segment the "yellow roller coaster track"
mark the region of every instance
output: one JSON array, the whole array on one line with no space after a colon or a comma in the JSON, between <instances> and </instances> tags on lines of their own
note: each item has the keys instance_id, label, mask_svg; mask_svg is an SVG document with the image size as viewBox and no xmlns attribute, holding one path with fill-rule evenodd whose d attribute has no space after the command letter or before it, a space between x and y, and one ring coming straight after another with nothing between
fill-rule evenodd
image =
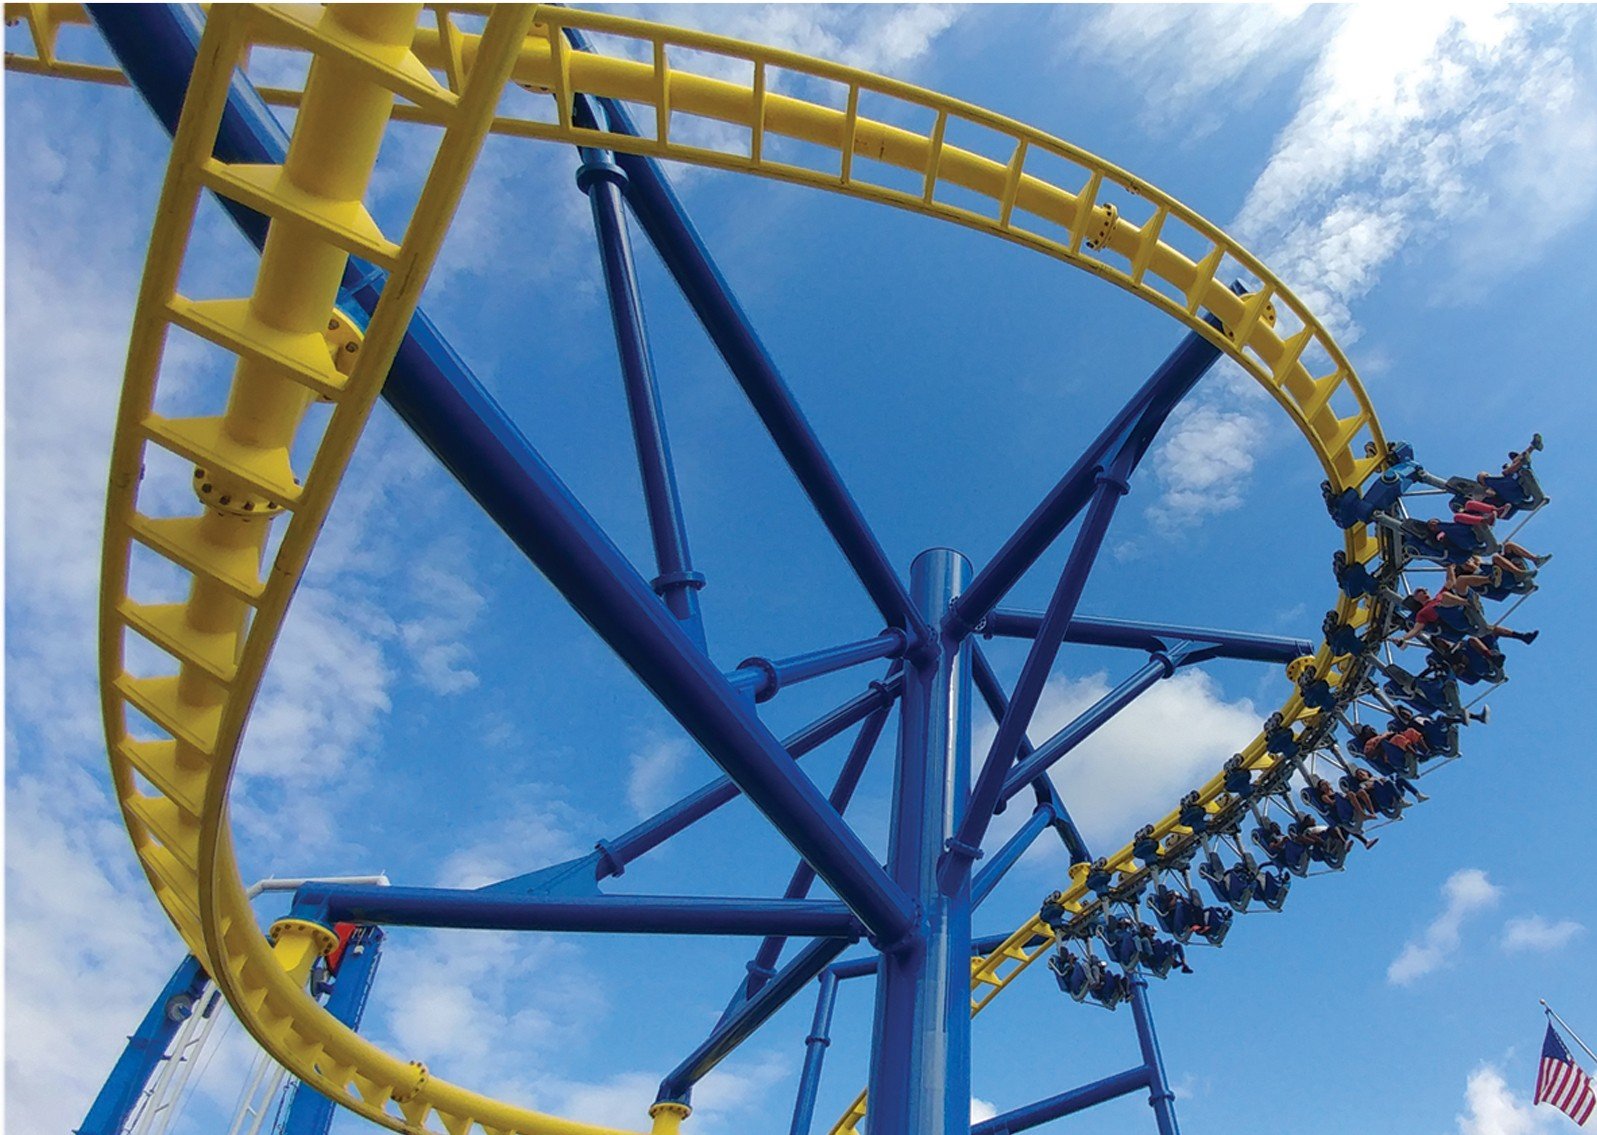
<instances>
[{"instance_id":1,"label":"yellow roller coaster track","mask_svg":"<svg viewBox=\"0 0 1597 1135\"><path fill-rule=\"evenodd\" d=\"M1288 288L1224 232L1158 189L1082 150L1004 116L894 80L772 48L597 13L532 6L329 6L217 6L208 20L163 188L135 320L111 466L101 607L101 686L113 775L131 838L161 904L257 1041L295 1075L361 1115L395 1130L580 1135L609 1131L475 1095L373 1045L330 1017L305 991L312 961L331 944L322 927L284 919L263 939L234 863L226 799L246 719L296 585L488 132L626 151L799 183L906 209L1017 243L1083 269L1139 297L1215 344L1263 386L1301 432L1336 490L1359 485L1380 465L1386 442L1362 384L1332 337ZM230 78L253 45L298 50L312 57L304 89L261 89L268 102L299 108L283 166L230 166L210 157ZM252 296L191 300L176 291L201 195L205 189L267 214L272 223ZM361 203L389 121L432 123L445 131L406 233L396 244L381 233ZM164 347L175 324L238 356L229 401L219 417L171 419L153 411ZM57 57L61 26L88 22L79 5L6 5L8 20L27 22L35 53L6 55L9 70L125 84L116 69ZM972 966L972 1013L979 1012L1054 943L1055 931L1035 918ZM138 509L147 446L195 464L199 516L153 517ZM358 342L333 306L348 253L392 272L363 340ZM193 577L186 602L149 605L126 594L135 542ZM652 109L653 138L579 128L571 117L575 94L616 98ZM333 401L332 415L303 474L290 466L307 404L318 396ZM135 678L123 665L128 628L174 658L176 674ZM745 153L692 145L695 119L746 130ZM508 114L507 84L549 95L545 120ZM772 155L794 140L835 155L827 169L789 163ZM1348 561L1366 563L1380 554L1374 531L1357 526L1344 535ZM1313 664L1338 689L1354 667L1322 644ZM1370 599L1337 601L1338 618L1356 629L1379 615ZM601 35L615 56L573 51L565 28ZM1248 767L1267 771L1280 763L1259 735L1242 751ZM1279 711L1284 722L1314 728L1317 715L1294 693ZM1211 813L1229 805L1218 772L1199 792ZM1061 896L1072 911L1091 899L1078 870ZM129 731L130 705L163 736L137 740ZM1173 811L1154 826L1158 838L1191 836ZM1123 879L1138 870L1128 844L1108 859ZM852 1132L866 1108L863 1094L832 1130ZM656 1109L654 1132L676 1131L682 1111ZM287 526L268 569L262 570L272 524ZM878 180L888 168L911 173L911 191ZM1239 297L1225 283L1236 272L1252 278L1254 291ZM991 156L954 143L973 133L990 140ZM830 86L837 105L802 94L813 86ZM890 123L918 117L931 123L923 132ZM747 82L707 76L742 69Z\"/></svg>"}]
</instances>

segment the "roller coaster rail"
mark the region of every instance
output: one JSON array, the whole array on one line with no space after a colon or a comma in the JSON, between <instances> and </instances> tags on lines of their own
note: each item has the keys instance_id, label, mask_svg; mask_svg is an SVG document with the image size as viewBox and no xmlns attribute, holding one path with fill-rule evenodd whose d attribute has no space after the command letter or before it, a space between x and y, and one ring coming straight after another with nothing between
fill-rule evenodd
<instances>
[{"instance_id":1,"label":"roller coaster rail","mask_svg":"<svg viewBox=\"0 0 1597 1135\"><path fill-rule=\"evenodd\" d=\"M875 974L878 1006L868 1088L830 1130L892 1132L1011 1134L1129 1092L1146 1090L1161 1135L1177 1130L1139 962L1121 963L1143 1059L1136 1067L970 1127L969 1022L1039 958L1108 941L1107 922L1219 844L1248 861L1239 832L1274 809L1303 823L1291 782L1354 767L1333 753L1338 728L1399 707L1375 676L1399 682L1386 640L1400 623L1411 557L1447 562L1404 511L1403 493L1419 484L1472 498L1471 486L1429 478L1405 445L1389 443L1351 362L1293 291L1219 228L1138 177L1028 125L901 82L769 47L592 12L527 5L220 6L7 5L32 48L5 56L9 71L134 86L174 136L134 324L111 464L101 606L101 679L111 770L132 842L163 910L261 1048L316 1092L394 1131L606 1135L610 1131L471 1093L369 1043L306 991L314 966L335 944L334 923L759 936L763 940L721 1023L664 1081L650 1113L656 1135L682 1130L696 1082L813 980L820 989L791 1130L808 1133L838 983ZM475 891L307 882L264 936L236 868L226 802L240 741L283 618L373 404L381 395L727 775L582 857ZM1178 321L1187 335L980 571L948 548L917 556L906 583L891 564L661 171L661 158L811 186L947 221L1086 270ZM576 145L595 221L658 571L646 580L585 512L416 306L482 143L490 133ZM1078 614L1081 591L1128 482L1171 411L1223 354L1263 386L1313 451L1339 528L1338 592L1319 642ZM656 248L882 618L858 640L785 660L750 658L724 673L711 659L628 243L626 209ZM1294 688L1231 762L1117 851L1094 860L1048 773L1061 758L1162 678L1215 657L1286 663ZM738 795L747 796L802 857L781 899L614 895L597 884ZM1148 661L1057 735L1034 747L1025 733L1064 642L1142 650ZM204 194L215 195L262 254L251 296L191 299L177 289ZM1014 933L971 939L971 913L1043 830L1056 831L1073 859L1069 881ZM154 412L165 342L175 326L237 356L227 407L210 417L173 418ZM400 239L382 232L363 205L379 147L392 121L440 127L436 154ZM876 661L887 669L858 696L781 741L760 722L757 706L807 678ZM895 705L900 723L892 837L884 866L842 816ZM192 466L199 515L155 516L140 510L140 485L152 447ZM1020 613L998 604L1078 516L1082 523L1046 610ZM193 582L183 603L141 602L128 589L135 546L178 566ZM304 88L256 88L245 76L252 46L292 50L310 57ZM830 795L799 770L796 758L859 726ZM1038 803L1028 822L976 872L993 814L1028 788ZM984 635L1031 641L1015 688L1004 691L979 645ZM121 66L60 58L61 29L93 22ZM972 777L968 704L974 689L997 721L996 738ZM177 673L140 678L125 669L128 631L169 655ZM746 131L745 154L695 144L702 123ZM782 159L794 141L831 155L824 167ZM973 129L1001 142L996 157L954 144ZM333 406L319 439L304 422L315 399ZM799 93L807 84L839 87L838 105ZM914 192L887 183L887 168L913 175ZM290 136L269 107L297 110ZM862 939L876 956L837 960ZM778 968L792 936L810 940ZM929 116L925 132L891 123ZM808 898L818 878L837 898Z\"/></svg>"}]
</instances>

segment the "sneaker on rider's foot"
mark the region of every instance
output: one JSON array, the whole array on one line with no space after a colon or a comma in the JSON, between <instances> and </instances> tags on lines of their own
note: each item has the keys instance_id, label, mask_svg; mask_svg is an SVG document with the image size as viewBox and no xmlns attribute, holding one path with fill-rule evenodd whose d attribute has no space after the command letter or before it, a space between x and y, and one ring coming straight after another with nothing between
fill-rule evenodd
<instances>
[{"instance_id":1,"label":"sneaker on rider's foot","mask_svg":"<svg viewBox=\"0 0 1597 1135\"><path fill-rule=\"evenodd\" d=\"M1539 567L1550 561L1553 555L1552 552L1540 555L1533 555L1528 558Z\"/></svg>"},{"instance_id":2,"label":"sneaker on rider's foot","mask_svg":"<svg viewBox=\"0 0 1597 1135\"><path fill-rule=\"evenodd\" d=\"M1543 439L1541 433L1534 433L1530 447L1532 450L1543 451Z\"/></svg>"},{"instance_id":3,"label":"sneaker on rider's foot","mask_svg":"<svg viewBox=\"0 0 1597 1135\"><path fill-rule=\"evenodd\" d=\"M1474 715L1475 719L1481 724L1485 724L1489 723L1491 712L1489 704L1483 705L1478 713Z\"/></svg>"},{"instance_id":4,"label":"sneaker on rider's foot","mask_svg":"<svg viewBox=\"0 0 1597 1135\"><path fill-rule=\"evenodd\" d=\"M1534 643L1539 635L1539 630L1535 630L1530 632L1526 632L1521 636L1521 641L1527 645Z\"/></svg>"}]
</instances>

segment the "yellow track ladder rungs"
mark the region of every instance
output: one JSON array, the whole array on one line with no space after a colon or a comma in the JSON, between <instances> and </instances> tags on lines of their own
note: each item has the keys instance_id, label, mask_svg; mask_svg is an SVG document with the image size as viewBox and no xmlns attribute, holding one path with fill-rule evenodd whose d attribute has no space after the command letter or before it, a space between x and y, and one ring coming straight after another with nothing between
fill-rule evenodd
<instances>
[{"instance_id":1,"label":"yellow track ladder rungs","mask_svg":"<svg viewBox=\"0 0 1597 1135\"><path fill-rule=\"evenodd\" d=\"M1154 252L1158 247L1161 230L1169 214L1168 206L1160 206L1144 225L1138 231L1137 246L1132 259L1130 276L1133 283L1139 286L1151 263Z\"/></svg>"},{"instance_id":2,"label":"yellow track ladder rungs","mask_svg":"<svg viewBox=\"0 0 1597 1135\"><path fill-rule=\"evenodd\" d=\"M1284 340L1282 354L1275 364L1271 376L1272 383L1279 389L1284 387L1309 341L1313 338L1313 327L1306 327Z\"/></svg>"},{"instance_id":3,"label":"yellow track ladder rungs","mask_svg":"<svg viewBox=\"0 0 1597 1135\"><path fill-rule=\"evenodd\" d=\"M314 390L318 395L336 400L344 389L347 378L336 370L326 339L320 333L294 334L268 326L251 316L248 299L224 299L195 301L178 295L167 304L172 321L184 328L239 355L282 369L290 378Z\"/></svg>"},{"instance_id":4,"label":"yellow track ladder rungs","mask_svg":"<svg viewBox=\"0 0 1597 1135\"><path fill-rule=\"evenodd\" d=\"M293 477L287 447L266 450L239 444L227 435L222 417L171 419L151 414L142 423L143 430L153 441L201 466L213 477L219 472L266 496L285 508L290 508L301 492ZM261 509L260 516L272 516L272 510Z\"/></svg>"},{"instance_id":5,"label":"yellow track ladder rungs","mask_svg":"<svg viewBox=\"0 0 1597 1135\"><path fill-rule=\"evenodd\" d=\"M856 83L849 86L845 112L843 146L842 144L840 174L843 185L850 184L852 176L852 166L857 138L857 130L859 115L860 88Z\"/></svg>"},{"instance_id":6,"label":"yellow track ladder rungs","mask_svg":"<svg viewBox=\"0 0 1597 1135\"><path fill-rule=\"evenodd\" d=\"M1246 297L1244 301L1244 315L1232 332L1234 340L1239 348L1246 346L1265 310L1273 296L1273 287L1266 285L1258 291Z\"/></svg>"},{"instance_id":7,"label":"yellow track ladder rungs","mask_svg":"<svg viewBox=\"0 0 1597 1135\"><path fill-rule=\"evenodd\" d=\"M202 768L186 769L177 762L175 741L140 741L125 737L117 746L117 752L153 785L188 811L197 814L203 805L206 771Z\"/></svg>"},{"instance_id":8,"label":"yellow track ladder rungs","mask_svg":"<svg viewBox=\"0 0 1597 1135\"><path fill-rule=\"evenodd\" d=\"M187 622L187 604L143 605L125 597L118 605L118 612L128 626L184 663L196 666L220 684L228 685L236 674L236 651L239 637L236 632L205 632L197 630Z\"/></svg>"},{"instance_id":9,"label":"yellow track ladder rungs","mask_svg":"<svg viewBox=\"0 0 1597 1135\"><path fill-rule=\"evenodd\" d=\"M195 873L198 866L199 825L197 818L170 799L134 794L127 798L128 806L146 825L161 845L167 849L182 866Z\"/></svg>"},{"instance_id":10,"label":"yellow track ladder rungs","mask_svg":"<svg viewBox=\"0 0 1597 1135\"><path fill-rule=\"evenodd\" d=\"M300 47L321 57L340 60L365 72L365 76L383 88L418 105L448 115L459 104L458 96L440 83L415 55L407 51L392 60L366 49L357 37L330 38L318 28L320 10L310 6L272 4L259 6L254 10L263 24L278 32L290 45Z\"/></svg>"},{"instance_id":11,"label":"yellow track ladder rungs","mask_svg":"<svg viewBox=\"0 0 1597 1135\"><path fill-rule=\"evenodd\" d=\"M1306 422L1312 419L1323 410L1337 390L1343 383L1346 377L1346 371L1340 368L1331 375L1315 380L1313 392L1308 400L1301 404L1301 412Z\"/></svg>"},{"instance_id":12,"label":"yellow track ladder rungs","mask_svg":"<svg viewBox=\"0 0 1597 1135\"><path fill-rule=\"evenodd\" d=\"M184 867L165 847L154 844L147 844L137 850L141 860L163 885L165 890L162 896L171 907L181 912L189 927L197 927L200 923L196 899L197 895L197 881L194 872Z\"/></svg>"},{"instance_id":13,"label":"yellow track ladder rungs","mask_svg":"<svg viewBox=\"0 0 1597 1135\"><path fill-rule=\"evenodd\" d=\"M1212 283L1216 272L1226 252L1224 245L1216 245L1208 255L1196 265L1194 279L1186 293L1186 310L1188 314L1195 315L1201 306L1203 297Z\"/></svg>"},{"instance_id":14,"label":"yellow track ladder rungs","mask_svg":"<svg viewBox=\"0 0 1597 1135\"><path fill-rule=\"evenodd\" d=\"M344 251L363 258L389 271L396 269L399 246L387 240L361 202L332 200L308 193L285 181L281 176L283 167L276 165L225 164L214 159L206 159L201 170L202 183L222 196L254 209L276 220L298 221L316 230L330 243Z\"/></svg>"},{"instance_id":15,"label":"yellow track ladder rungs","mask_svg":"<svg viewBox=\"0 0 1597 1135\"><path fill-rule=\"evenodd\" d=\"M997 223L1000 229L1006 230L1010 227L1012 215L1018 195L1029 147L1029 140L1023 137L1018 141L1006 169Z\"/></svg>"},{"instance_id":16,"label":"yellow track ladder rungs","mask_svg":"<svg viewBox=\"0 0 1597 1135\"><path fill-rule=\"evenodd\" d=\"M133 706L177 740L207 754L213 753L222 711L222 706L195 707L179 697L179 679L176 675L140 678L124 673L115 681L115 688Z\"/></svg>"},{"instance_id":17,"label":"yellow track ladder rungs","mask_svg":"<svg viewBox=\"0 0 1597 1135\"><path fill-rule=\"evenodd\" d=\"M193 573L214 579L240 598L253 604L261 598L265 587L260 580L257 552L249 548L223 548L206 539L203 533L204 517L152 518L136 513L129 521L129 530L138 541Z\"/></svg>"},{"instance_id":18,"label":"yellow track ladder rungs","mask_svg":"<svg viewBox=\"0 0 1597 1135\"><path fill-rule=\"evenodd\" d=\"M924 176L922 204L932 205L939 177L948 116L946 110L939 110L930 137Z\"/></svg>"},{"instance_id":19,"label":"yellow track ladder rungs","mask_svg":"<svg viewBox=\"0 0 1597 1135\"><path fill-rule=\"evenodd\" d=\"M1367 422L1365 414L1360 410L1347 418L1338 420L1336 430L1332 437L1326 440L1327 449L1333 453L1344 451L1352 439Z\"/></svg>"},{"instance_id":20,"label":"yellow track ladder rungs","mask_svg":"<svg viewBox=\"0 0 1597 1135\"><path fill-rule=\"evenodd\" d=\"M1086 184L1077 196L1070 232L1069 251L1073 254L1078 253L1088 227L1091 222L1102 180L1102 173L1093 169Z\"/></svg>"}]
</instances>

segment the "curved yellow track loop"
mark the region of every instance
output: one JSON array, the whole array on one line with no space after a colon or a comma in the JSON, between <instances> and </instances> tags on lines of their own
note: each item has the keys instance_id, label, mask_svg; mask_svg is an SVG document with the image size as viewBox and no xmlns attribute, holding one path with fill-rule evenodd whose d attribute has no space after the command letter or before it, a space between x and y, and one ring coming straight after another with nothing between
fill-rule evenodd
<instances>
[{"instance_id":1,"label":"curved yellow track loop","mask_svg":"<svg viewBox=\"0 0 1597 1135\"><path fill-rule=\"evenodd\" d=\"M1335 489L1357 486L1379 465L1386 441L1358 377L1328 333L1284 285L1222 231L1153 186L1047 134L962 102L849 68L710 35L555 7L436 8L418 30L419 4L329 9L219 7L209 21L164 187L136 318L112 464L102 599L102 689L113 771L129 831L160 902L258 1041L295 1074L366 1117L396 1130L505 1133L591 1135L606 1131L476 1096L373 1046L322 1012L303 987L325 935L309 924L278 924L271 946L260 935L233 861L226 794L247 714L298 578L488 131L636 152L807 184L920 212L1018 243L1090 271L1152 304L1217 345L1265 387L1306 438ZM270 91L272 100L300 107L284 167L229 167L208 158L232 69L249 43L301 49L314 57L305 91ZM200 194L207 188L274 217L253 297L193 302L175 291ZM389 118L444 125L444 141L404 240L384 238L359 204ZM217 418L169 420L152 412L163 344L173 323L240 356L228 411ZM392 272L353 368L334 365L326 334L346 253L354 253ZM199 517L152 519L136 509L145 451L152 444L197 464L205 507ZM972 968L975 1013L1052 944L1053 931L1035 919ZM575 92L613 97L653 107L656 135L643 139L574 127L569 109ZM188 570L194 582L186 603L144 606L126 595L134 542ZM7 66L75 78L106 78L50 54L57 27L84 19L73 5L24 5L38 54ZM306 402L318 394L335 401L333 416L301 485L287 461ZM178 675L138 679L124 672L123 640L128 627L177 658ZM730 154L681 142L681 116L748 128L749 153ZM560 31L569 26L625 40L650 63L572 52ZM504 114L506 82L554 94L553 123ZM743 61L752 71L746 86L681 69L680 51ZM809 142L837 153L837 168L821 171L770 158L780 138ZM774 91L778 70L838 85L840 108ZM862 97L932 117L924 135L862 114ZM1000 138L1005 157L987 157L947 142L951 123ZM856 156L917 174L919 194L866 178ZM1366 563L1380 552L1372 530L1357 527L1345 535L1348 560ZM270 512L288 527L270 570L260 574ZM1353 672L1322 644L1315 669L1337 687ZM158 726L165 739L136 741L128 732L128 705ZM1080 176L1065 186L1027 165L1041 153ZM1381 612L1343 597L1337 614L1356 628ZM1107 198L1115 192L1147 203L1148 217L1134 224ZM456 27L455 12L492 13L480 38ZM1275 767L1260 735L1243 751L1250 768ZM1280 710L1285 723L1313 724L1296 693ZM1257 280L1254 293L1239 298L1224 283L1238 269ZM1200 790L1211 810L1225 802L1218 774ZM1156 825L1158 837L1190 835L1171 813ZM978 209L947 202L949 186L988 203ZM864 1111L863 1096L833 1131L851 1131ZM1128 845L1109 859L1124 874L1136 870ZM1080 877L1063 894L1068 906L1087 896ZM655 1131L674 1130L681 1117L664 1110ZM1224 333L1202 320L1206 310L1223 320ZM1332 405L1333 396L1353 404L1345 418Z\"/></svg>"}]
</instances>

